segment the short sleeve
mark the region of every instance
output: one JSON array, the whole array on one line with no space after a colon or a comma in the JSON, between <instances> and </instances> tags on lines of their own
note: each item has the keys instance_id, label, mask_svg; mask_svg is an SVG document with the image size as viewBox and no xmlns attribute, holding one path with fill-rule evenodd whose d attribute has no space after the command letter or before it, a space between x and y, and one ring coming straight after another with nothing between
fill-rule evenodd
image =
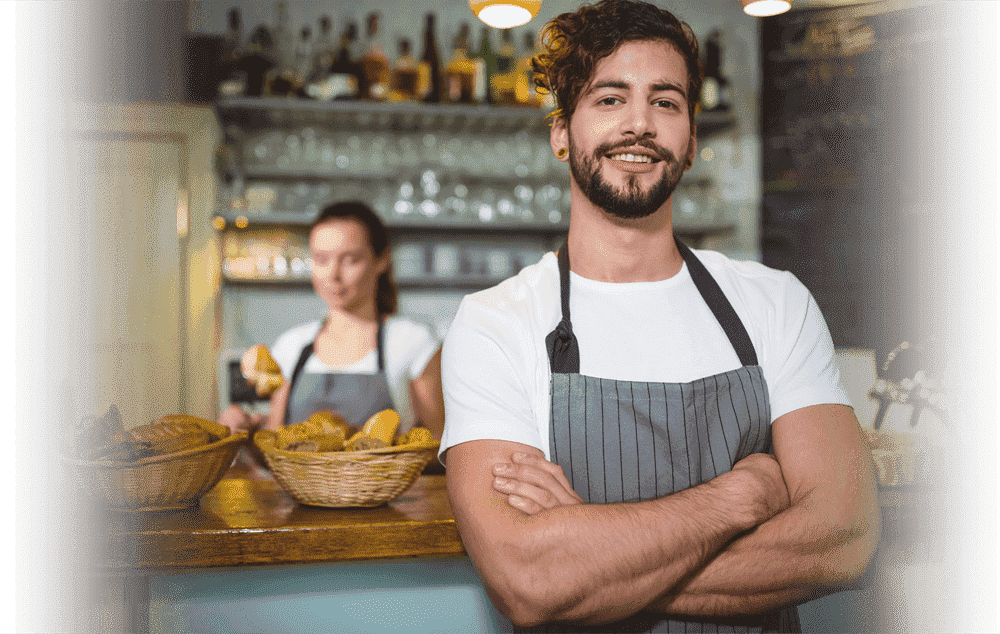
<instances>
[{"instance_id":1,"label":"short sleeve","mask_svg":"<svg viewBox=\"0 0 1000 634\"><path fill-rule=\"evenodd\" d=\"M800 408L818 404L852 404L841 383L832 338L825 320L817 303L806 287L792 273L785 273L783 300L779 305L775 327L771 332L771 343L768 364L775 368L776 385L770 386L772 419Z\"/></svg>"},{"instance_id":2,"label":"short sleeve","mask_svg":"<svg viewBox=\"0 0 1000 634\"><path fill-rule=\"evenodd\" d=\"M320 322L316 321L299 325L285 332L279 336L270 349L271 354L280 367L286 381L290 380L295 365L304 347L315 340L321 326Z\"/></svg>"},{"instance_id":3,"label":"short sleeve","mask_svg":"<svg viewBox=\"0 0 1000 634\"><path fill-rule=\"evenodd\" d=\"M419 378L429 361L441 346L441 341L431 325L425 323L404 318L393 318L387 323L386 334L387 364L395 365L398 361L402 365L400 369L407 382Z\"/></svg>"},{"instance_id":4,"label":"short sleeve","mask_svg":"<svg viewBox=\"0 0 1000 634\"><path fill-rule=\"evenodd\" d=\"M525 370L532 367L526 342L529 338L528 333L518 325L511 313L466 297L449 329L442 348L442 375L446 420L440 451L442 456L448 448L468 441L488 439L517 442L544 450L531 404L533 373Z\"/></svg>"}]
</instances>

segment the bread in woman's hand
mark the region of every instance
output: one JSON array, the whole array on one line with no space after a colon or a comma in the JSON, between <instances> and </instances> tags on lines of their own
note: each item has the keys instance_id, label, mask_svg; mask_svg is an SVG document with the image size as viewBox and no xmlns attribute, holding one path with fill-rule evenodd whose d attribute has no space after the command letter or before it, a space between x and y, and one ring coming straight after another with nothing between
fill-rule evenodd
<instances>
[{"instance_id":1,"label":"bread in woman's hand","mask_svg":"<svg viewBox=\"0 0 1000 634\"><path fill-rule=\"evenodd\" d=\"M257 395L263 398L268 397L283 385L284 381L280 366L274 360L266 346L258 344L246 350L241 360L241 371L248 383L254 388Z\"/></svg>"}]
</instances>

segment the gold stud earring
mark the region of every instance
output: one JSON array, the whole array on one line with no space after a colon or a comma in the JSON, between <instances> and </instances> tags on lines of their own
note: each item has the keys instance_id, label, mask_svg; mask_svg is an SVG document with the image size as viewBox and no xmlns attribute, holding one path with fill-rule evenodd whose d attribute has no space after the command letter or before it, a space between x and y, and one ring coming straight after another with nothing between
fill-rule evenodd
<instances>
[{"instance_id":1,"label":"gold stud earring","mask_svg":"<svg viewBox=\"0 0 1000 634\"><path fill-rule=\"evenodd\" d=\"M557 158L561 159L565 158L568 154L568 149L564 147L558 150L556 154Z\"/></svg>"}]
</instances>

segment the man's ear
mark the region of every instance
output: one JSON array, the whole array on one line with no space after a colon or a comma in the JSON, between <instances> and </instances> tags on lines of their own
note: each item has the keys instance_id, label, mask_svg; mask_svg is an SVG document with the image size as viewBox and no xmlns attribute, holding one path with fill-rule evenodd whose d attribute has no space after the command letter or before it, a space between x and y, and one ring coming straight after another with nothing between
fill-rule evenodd
<instances>
[{"instance_id":1,"label":"man's ear","mask_svg":"<svg viewBox=\"0 0 1000 634\"><path fill-rule=\"evenodd\" d=\"M695 159L697 155L697 138L695 134L692 134L690 139L689 148L688 153L687 151L685 170L686 171L692 168Z\"/></svg>"},{"instance_id":2,"label":"man's ear","mask_svg":"<svg viewBox=\"0 0 1000 634\"><path fill-rule=\"evenodd\" d=\"M554 155L560 160L564 161L568 160L569 146L568 130L566 120L562 117L556 117L553 121L550 131L550 145Z\"/></svg>"}]
</instances>

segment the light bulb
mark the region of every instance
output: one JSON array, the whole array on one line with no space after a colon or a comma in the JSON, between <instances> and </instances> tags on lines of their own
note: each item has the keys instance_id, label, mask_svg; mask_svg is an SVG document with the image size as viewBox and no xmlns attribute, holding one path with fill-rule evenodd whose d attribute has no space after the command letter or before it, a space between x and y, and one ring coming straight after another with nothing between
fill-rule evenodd
<instances>
[{"instance_id":1,"label":"light bulb","mask_svg":"<svg viewBox=\"0 0 1000 634\"><path fill-rule=\"evenodd\" d=\"M538 12L541 6L541 0L469 0L469 7L479 19L488 25L495 28L510 28L523 25L530 21Z\"/></svg>"},{"instance_id":2,"label":"light bulb","mask_svg":"<svg viewBox=\"0 0 1000 634\"><path fill-rule=\"evenodd\" d=\"M764 17L776 15L786 12L791 8L791 4L790 0L741 0L745 13L752 16L759 17Z\"/></svg>"}]
</instances>

